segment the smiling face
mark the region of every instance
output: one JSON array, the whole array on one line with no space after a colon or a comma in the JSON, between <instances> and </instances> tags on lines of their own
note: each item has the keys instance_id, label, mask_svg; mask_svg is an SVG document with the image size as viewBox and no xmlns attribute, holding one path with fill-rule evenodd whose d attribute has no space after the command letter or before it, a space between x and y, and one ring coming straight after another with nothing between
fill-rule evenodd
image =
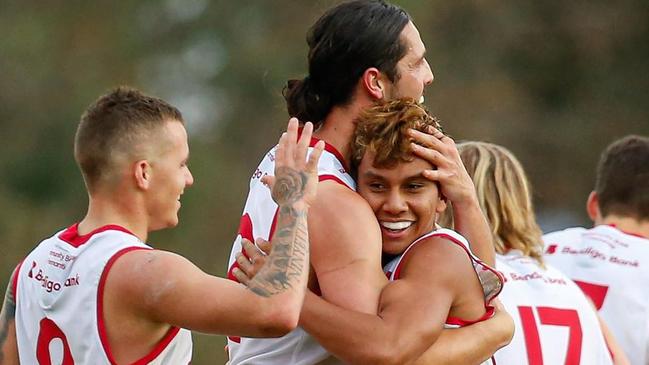
<instances>
[{"instance_id":1,"label":"smiling face","mask_svg":"<svg viewBox=\"0 0 649 365\"><path fill-rule=\"evenodd\" d=\"M178 222L178 212L181 206L180 199L186 187L193 185L193 177L187 165L189 154L188 139L186 131L182 123L174 121L170 121L165 124L164 129L155 143L156 147L151 151L158 151L149 159L150 169L150 186L148 192L147 210L149 217L149 231L177 226Z\"/></svg>"},{"instance_id":2,"label":"smiling face","mask_svg":"<svg viewBox=\"0 0 649 365\"><path fill-rule=\"evenodd\" d=\"M389 83L386 95L388 99L393 99L406 97L410 97L422 103L424 88L432 83L434 77L431 69L425 57L426 53L426 49L418 31L413 23L409 22L402 31L401 38L407 48L405 56L398 62L396 66L398 78L394 83Z\"/></svg>"},{"instance_id":3,"label":"smiling face","mask_svg":"<svg viewBox=\"0 0 649 365\"><path fill-rule=\"evenodd\" d=\"M446 202L440 198L437 184L425 178L422 174L424 170L434 168L431 164L420 158L416 157L410 162L401 161L391 167L374 167L374 153L367 152L362 159L358 169L358 192L370 205L380 225L383 239L383 252L390 254L401 254L415 239L435 229L436 216L446 208Z\"/></svg>"}]
</instances>

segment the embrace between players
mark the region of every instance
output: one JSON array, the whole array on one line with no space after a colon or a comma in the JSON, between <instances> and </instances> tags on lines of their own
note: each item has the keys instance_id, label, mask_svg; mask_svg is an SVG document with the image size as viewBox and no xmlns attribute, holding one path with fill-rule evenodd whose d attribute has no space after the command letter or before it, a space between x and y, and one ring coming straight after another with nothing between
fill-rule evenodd
<instances>
[{"instance_id":1,"label":"embrace between players","mask_svg":"<svg viewBox=\"0 0 649 365\"><path fill-rule=\"evenodd\" d=\"M530 269L570 282L542 265L540 231L534 222L528 190L505 202L506 190L486 199L482 183L496 178L495 187L508 186L493 175L497 167L472 170L481 161L464 165L472 144L459 148L422 105L424 88L434 80L418 30L405 10L382 1L358 0L340 4L326 12L309 31L309 76L288 83L285 93L289 114L306 123L299 129L297 119L290 119L286 133L260 163L263 179L253 178L230 259L229 280L210 276L179 255L150 248L145 242L150 231L177 226L181 195L194 181L187 165L189 147L181 113L167 102L124 87L101 97L83 114L75 140L75 156L87 186L90 203L85 218L40 243L14 270L0 317L0 364L188 364L191 360L191 330L228 335L230 364L327 364L340 362L358 364L492 364L495 351L512 342L494 356L498 364L549 363L560 357L568 364L622 364L626 361L615 342L609 339L609 352L595 312L572 283L561 289L577 298L559 309L549 300L565 294L539 287L532 291L551 302L543 304L504 302L512 318L493 300L504 287L503 299L518 296L506 288L516 271ZM544 335L542 324L564 325L572 319L569 335ZM525 186L524 176L515 169L511 180ZM499 229L520 220L528 225ZM441 221L452 222L453 230L440 227ZM57 291L44 284L44 280L59 285ZM480 170L486 176L474 182ZM76 277L75 285L62 285ZM486 144L482 150L499 149Z\"/></svg>"}]
</instances>

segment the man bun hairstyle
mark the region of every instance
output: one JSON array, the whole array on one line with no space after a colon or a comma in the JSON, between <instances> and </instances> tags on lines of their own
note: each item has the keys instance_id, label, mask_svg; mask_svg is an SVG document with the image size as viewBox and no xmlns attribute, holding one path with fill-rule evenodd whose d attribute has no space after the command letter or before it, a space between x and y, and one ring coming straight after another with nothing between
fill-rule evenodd
<instances>
[{"instance_id":1,"label":"man bun hairstyle","mask_svg":"<svg viewBox=\"0 0 649 365\"><path fill-rule=\"evenodd\" d=\"M385 74L392 82L398 79L396 67L398 62L406 53L407 47L399 36L410 20L409 15L401 8L381 0L356 0L341 3L327 11L310 29L307 35L307 41L309 48L308 61L309 75L301 80L289 80L283 91L289 115L303 121L310 121L317 125L321 124L334 106L345 105L350 102L356 84L367 68L375 67Z\"/></svg>"}]
</instances>

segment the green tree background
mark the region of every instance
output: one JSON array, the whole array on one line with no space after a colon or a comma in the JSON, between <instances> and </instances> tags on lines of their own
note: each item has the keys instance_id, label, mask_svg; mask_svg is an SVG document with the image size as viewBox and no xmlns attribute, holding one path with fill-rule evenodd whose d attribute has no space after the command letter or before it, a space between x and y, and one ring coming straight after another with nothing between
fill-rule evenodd
<instances>
[{"instance_id":1,"label":"green tree background","mask_svg":"<svg viewBox=\"0 0 649 365\"><path fill-rule=\"evenodd\" d=\"M286 80L306 74L306 30L324 10L338 1L259 0L67 1L0 1L0 132L0 284L5 284L12 269L40 239L82 218L88 200L72 155L73 136L80 114L98 95L119 84L129 84L170 101L182 110L188 122L195 185L185 193L179 228L152 234L151 245L184 254L207 272L223 276L246 194L249 177L265 151L275 143L287 119L281 91ZM535 188L535 202L542 227L547 230L577 224L589 224L583 208L592 185L599 152L612 140L630 133L649 135L649 2L637 0L603 1L470 1L394 0L411 14L425 41L436 80L426 93L427 104L456 139L486 140L508 146L523 162ZM223 336L195 335L195 364L225 363Z\"/></svg>"}]
</instances>

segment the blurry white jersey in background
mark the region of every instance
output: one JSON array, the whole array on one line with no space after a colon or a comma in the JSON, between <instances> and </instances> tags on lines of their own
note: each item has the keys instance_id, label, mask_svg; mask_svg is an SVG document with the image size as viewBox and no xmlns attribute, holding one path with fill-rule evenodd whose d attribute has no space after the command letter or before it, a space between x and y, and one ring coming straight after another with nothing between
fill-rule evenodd
<instances>
[{"instance_id":1,"label":"blurry white jersey in background","mask_svg":"<svg viewBox=\"0 0 649 365\"><path fill-rule=\"evenodd\" d=\"M649 361L649 238L623 232L613 226L599 225L591 229L573 228L544 235L545 251L545 259L575 281L586 294L592 299L609 328L633 365L647 365Z\"/></svg>"},{"instance_id":2,"label":"blurry white jersey in background","mask_svg":"<svg viewBox=\"0 0 649 365\"><path fill-rule=\"evenodd\" d=\"M506 281L502 292L499 297L505 307L514 320L515 332L511 343L494 354L497 365L611 365L612 360L598 321L595 310L581 291L568 277L549 265L544 270L534 259L524 256L517 250L512 250L506 255L496 255L496 267L504 276Z\"/></svg>"}]
</instances>

